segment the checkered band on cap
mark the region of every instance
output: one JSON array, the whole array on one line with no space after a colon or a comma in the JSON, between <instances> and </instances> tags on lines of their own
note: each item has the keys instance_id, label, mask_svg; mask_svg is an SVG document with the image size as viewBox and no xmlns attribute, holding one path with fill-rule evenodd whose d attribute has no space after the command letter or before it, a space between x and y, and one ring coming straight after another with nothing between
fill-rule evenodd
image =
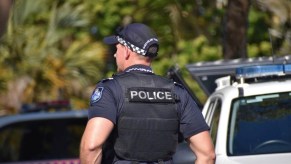
<instances>
[{"instance_id":1,"label":"checkered band on cap","mask_svg":"<svg viewBox=\"0 0 291 164\"><path fill-rule=\"evenodd\" d=\"M132 51L144 56L146 55L146 50L140 48L136 46L125 40L119 36L116 36L117 39L119 43L123 45L132 50Z\"/></svg>"}]
</instances>

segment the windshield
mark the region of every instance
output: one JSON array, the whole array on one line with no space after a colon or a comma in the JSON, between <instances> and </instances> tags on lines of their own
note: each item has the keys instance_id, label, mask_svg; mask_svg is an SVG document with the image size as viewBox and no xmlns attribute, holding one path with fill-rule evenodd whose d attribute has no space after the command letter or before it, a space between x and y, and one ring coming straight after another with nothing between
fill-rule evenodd
<instances>
[{"instance_id":1,"label":"windshield","mask_svg":"<svg viewBox=\"0 0 291 164\"><path fill-rule=\"evenodd\" d=\"M228 155L234 156L241 155L263 154L274 153L278 153L291 152L291 92L287 92L283 93L279 93L264 95L260 95L248 97L243 97L233 100L232 105L232 112L230 116L230 121L228 133Z\"/></svg>"}]
</instances>

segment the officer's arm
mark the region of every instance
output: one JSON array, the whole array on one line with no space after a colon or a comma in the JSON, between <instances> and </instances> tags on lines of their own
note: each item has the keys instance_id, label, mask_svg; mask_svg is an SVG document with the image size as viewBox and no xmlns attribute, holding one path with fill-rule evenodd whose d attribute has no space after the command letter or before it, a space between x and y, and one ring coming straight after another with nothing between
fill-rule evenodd
<instances>
[{"instance_id":1,"label":"officer's arm","mask_svg":"<svg viewBox=\"0 0 291 164\"><path fill-rule=\"evenodd\" d=\"M112 130L114 126L114 124L109 120L105 118L97 117L96 117L89 120L86 127L81 141L80 150L80 159L82 164L89 164L93 163L96 164L101 164L102 156L102 146L108 137Z\"/></svg>"},{"instance_id":2,"label":"officer's arm","mask_svg":"<svg viewBox=\"0 0 291 164\"><path fill-rule=\"evenodd\" d=\"M204 131L202 132L197 134L190 137L188 140L191 150L195 153L196 157L196 161L195 164L214 164L215 160L215 153L214 148L210 135L208 131Z\"/></svg>"}]
</instances>

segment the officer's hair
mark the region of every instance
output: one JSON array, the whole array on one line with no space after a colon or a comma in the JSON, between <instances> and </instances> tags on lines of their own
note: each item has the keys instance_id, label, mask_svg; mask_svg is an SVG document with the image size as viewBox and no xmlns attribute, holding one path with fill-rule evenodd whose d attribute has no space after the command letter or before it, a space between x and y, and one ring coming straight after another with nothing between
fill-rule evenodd
<instances>
[{"instance_id":1,"label":"officer's hair","mask_svg":"<svg viewBox=\"0 0 291 164\"><path fill-rule=\"evenodd\" d=\"M153 58L146 56L145 56L135 53L135 60L143 61L144 62L151 63L153 59Z\"/></svg>"},{"instance_id":2,"label":"officer's hair","mask_svg":"<svg viewBox=\"0 0 291 164\"><path fill-rule=\"evenodd\" d=\"M144 56L136 53L138 59L141 60L148 60L152 58L148 56Z\"/></svg>"}]
</instances>

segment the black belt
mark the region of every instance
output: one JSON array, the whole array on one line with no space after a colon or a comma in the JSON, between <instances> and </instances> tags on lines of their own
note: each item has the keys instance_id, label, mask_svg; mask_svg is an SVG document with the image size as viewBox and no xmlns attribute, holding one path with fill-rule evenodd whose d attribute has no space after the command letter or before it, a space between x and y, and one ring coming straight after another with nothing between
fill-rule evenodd
<instances>
[{"instance_id":1,"label":"black belt","mask_svg":"<svg viewBox=\"0 0 291 164\"><path fill-rule=\"evenodd\" d=\"M171 160L164 161L160 160L162 161L150 162L141 162L135 161L121 160L116 160L112 163L115 164L173 164L173 161Z\"/></svg>"},{"instance_id":2,"label":"black belt","mask_svg":"<svg viewBox=\"0 0 291 164\"><path fill-rule=\"evenodd\" d=\"M173 164L173 161L171 160L166 161L152 162L144 162L130 161L122 160L118 160L113 163L115 164Z\"/></svg>"},{"instance_id":3,"label":"black belt","mask_svg":"<svg viewBox=\"0 0 291 164\"><path fill-rule=\"evenodd\" d=\"M144 162L135 161L125 160L120 158L116 156L114 156L113 164L173 164L173 160L171 159L165 159L165 161L163 160L162 159L154 162L146 162L142 161Z\"/></svg>"}]
</instances>

